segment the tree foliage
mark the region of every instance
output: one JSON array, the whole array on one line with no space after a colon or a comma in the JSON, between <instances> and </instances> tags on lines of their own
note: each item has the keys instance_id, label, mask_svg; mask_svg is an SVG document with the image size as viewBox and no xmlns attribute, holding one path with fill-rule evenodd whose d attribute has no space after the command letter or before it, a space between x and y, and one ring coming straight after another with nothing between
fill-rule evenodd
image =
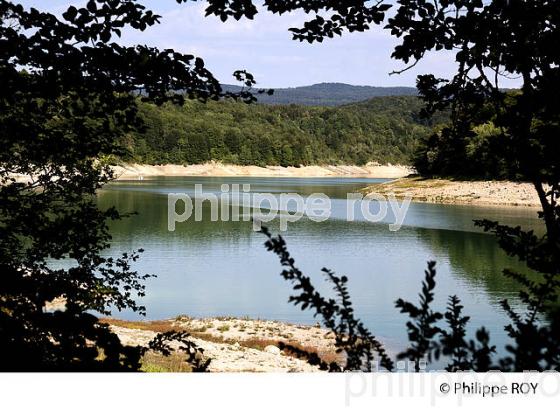
<instances>
[{"instance_id":1,"label":"tree foliage","mask_svg":"<svg viewBox=\"0 0 560 410\"><path fill-rule=\"evenodd\" d=\"M430 261L425 272L425 279L422 285L422 289L419 297L421 305L417 306L409 302L399 299L394 303L400 312L408 314L412 320L407 323L408 336L411 343L410 348L396 357L399 359L409 359L414 363L415 371L420 371L420 362L427 357L431 361L431 353L434 348L433 338L442 330L436 326L437 322L442 319L443 315L431 309L431 304L434 300L434 290L436 285L435 278L436 274L434 261Z\"/></svg>"},{"instance_id":2,"label":"tree foliage","mask_svg":"<svg viewBox=\"0 0 560 410\"><path fill-rule=\"evenodd\" d=\"M416 361L423 354L431 361L430 347L443 343L434 353L452 354L451 370L465 368L464 356L470 352L477 370L484 370L494 366L510 371L558 369L560 354L553 341L558 339L559 311L554 307L558 301L560 266L560 179L558 163L558 138L560 111L558 91L560 84L560 55L556 50L560 34L560 4L553 0L495 0L491 1L435 0L399 0L385 26L399 41L392 55L412 67L430 52L445 50L454 54L458 67L452 79L442 79L430 74L419 76L417 85L426 105L423 114L428 117L441 110L449 110L451 121L436 133L419 152L416 165L423 173L480 176L515 177L533 182L543 209L539 214L546 226L546 234L538 238L534 233L488 221L477 221L477 225L496 234L500 244L510 255L517 257L541 275L534 281L516 272L504 272L526 288L519 295L526 308L525 312L517 312L504 300L502 304L512 322L506 329L513 342L508 346L509 356L500 360L499 365L491 365L488 334L481 328L477 333L478 342L465 340L461 336L467 321L461 314L460 302L452 296L446 317L451 328L439 343L432 340L440 331L434 325L441 316L429 309L434 285L432 268L427 270L419 307L399 300L398 306L413 319L408 325L412 346L404 355ZM327 34L341 34L332 20L319 17L294 31L295 39L320 40ZM505 77L519 77L523 83L520 90L512 92L502 89L500 81ZM310 11L332 10L331 2L309 2ZM346 10L360 22L368 22L367 14L352 8L353 2ZM378 2L370 6L377 11L386 11L391 6ZM369 27L364 24L346 28L361 31ZM364 8L367 2L355 2Z\"/></svg>"},{"instance_id":3,"label":"tree foliage","mask_svg":"<svg viewBox=\"0 0 560 410\"><path fill-rule=\"evenodd\" d=\"M111 171L98 159L123 153L121 142L142 128L136 99L161 105L167 102L181 104L187 99L206 101L229 97L249 102L256 100L250 90L256 81L250 73L238 70L233 76L245 86L237 93L224 91L199 57L143 46L123 46L116 43L124 28L142 31L159 22L160 17L133 0L89 0L84 7L70 6L60 17L4 0L0 0L0 232L0 267L4 276L0 286L0 349L7 354L2 368L23 370L138 370L142 348L122 346L117 337L90 312L106 314L112 308L144 311L132 298L143 293L143 276L133 271L134 252L115 260L101 256L110 239L105 220L120 217L114 209L98 210L92 202L97 189L112 178ZM420 152L417 163L424 172L447 173L452 169L447 158L461 160L455 165L462 168L468 160L486 157L479 167L495 166L501 175L514 175L532 182L540 198L546 234L539 238L533 233L483 220L478 225L496 234L503 248L542 275L534 281L514 272L506 272L526 288L519 296L528 309L518 313L504 300L503 307L511 318L509 356L495 363L487 332L480 328L474 341L462 337L467 323L458 300L452 297L445 316L430 309L435 271L428 268L419 307L401 300L399 307L412 318L408 328L412 347L403 355L418 361L421 355L448 355L451 359L449 370L463 369L484 370L496 367L506 370L559 369L559 314L552 306L557 302L560 249L560 180L558 158L560 55L556 50L560 39L560 4L555 0L397 0L394 5L383 1L265 0L263 8L274 14L302 10L312 16L303 26L290 29L295 40L317 42L346 32L361 32L382 23L399 41L391 56L413 66L429 52L445 50L455 55L458 70L451 80L428 75L418 77L418 88L426 104L425 115L448 109L451 120ZM331 370L369 368L375 351L388 369L392 366L381 345L353 315L345 280L326 270L340 301L321 298L294 264L281 240L269 237L268 247L280 255L286 276L302 292L292 300L314 308L337 337L337 346L346 352L348 364ZM225 19L253 18L259 10L251 0L208 0L207 14ZM518 76L523 83L519 92L506 93L499 85L503 76ZM184 346L196 369L205 370L207 365L192 344ZM58 296L66 299L66 310L51 312L45 306ZM162 335L153 344L165 351L165 341L184 341L184 335ZM287 163L293 163L294 148L283 144L281 154ZM70 260L74 265L65 269L53 267L52 260ZM443 332L436 324L444 316L451 328ZM238 157L253 161L262 159L242 151ZM208 142L199 136L191 143L200 147ZM181 142L180 133L165 143ZM332 138L334 151L342 138ZM244 145L233 136L231 146ZM30 180L17 179L18 174L31 176Z\"/></svg>"},{"instance_id":4,"label":"tree foliage","mask_svg":"<svg viewBox=\"0 0 560 410\"><path fill-rule=\"evenodd\" d=\"M560 370L560 348L557 343L559 332L559 319L552 306L534 302L543 299L544 292L550 300L557 300L560 286L558 282L541 287L528 287L520 292L520 299L527 305L527 318L523 317L512 310L506 300L502 303L512 322L505 327L512 342L505 347L509 355L496 359L496 347L490 344L490 336L484 326L476 330L474 339L469 339L466 332L470 317L462 315L463 307L457 295L451 295L445 313L433 310L436 282L435 262L431 261L427 266L418 305L399 298L395 303L396 308L410 317L407 327L410 346L404 351L396 355L396 360L409 359L414 365L414 371L418 372L426 369L426 364L443 362L447 371L474 371L483 372L491 370L514 371L541 370ZM311 311L320 318L325 326L335 338L335 345L339 353L344 353L341 360L329 363L323 361L315 354L311 354L284 343L280 347L305 359L311 364L332 372L347 371L370 371L379 367L392 371L396 363L387 353L382 343L355 316L347 286L348 278L337 274L326 268L322 268L327 280L332 284L337 298L328 298L317 291L308 277L298 269L282 236L273 237L267 228L263 227L262 231L268 239L265 243L265 248L277 255L284 269L281 273L282 277L292 284L295 294L289 297L289 302ZM520 275L520 283L528 280ZM446 328L440 323L445 318Z\"/></svg>"},{"instance_id":5,"label":"tree foliage","mask_svg":"<svg viewBox=\"0 0 560 410\"><path fill-rule=\"evenodd\" d=\"M266 227L262 231L268 238L264 246L269 250L277 254L284 269L281 274L283 278L293 284L293 289L299 293L290 297L289 301L303 310L308 309L312 310L315 316L320 316L325 327L330 330L335 337L335 346L338 353L344 352L346 363L342 366L335 362L327 363L321 360L316 353L310 353L288 344L282 343L279 348L284 348L302 358L306 358L310 364L317 365L323 370L336 371L344 371L360 369L371 371L375 364L374 360L376 356L380 358L380 365L391 371L394 366L384 347L370 332L359 319L355 317L347 286L348 280L346 276L339 277L330 269L322 268L326 278L332 285L338 300L333 298L324 298L313 286L309 277L305 276L295 265L295 261L288 252L285 241L281 236L273 237Z\"/></svg>"},{"instance_id":6,"label":"tree foliage","mask_svg":"<svg viewBox=\"0 0 560 410\"><path fill-rule=\"evenodd\" d=\"M408 164L417 146L417 142L429 133L430 123L418 117L422 104L418 97L405 97L379 97L366 102L339 107L306 107L294 105L273 106L257 104L250 105L228 101L202 103L190 102L181 107L140 104L139 109L145 128L142 132L131 132L122 143L128 148L129 155L122 158L126 161L154 164L170 163L185 164L201 163L212 160L241 165L271 165L294 166L317 164L363 164L370 162ZM441 117L433 121L441 122L445 118Z\"/></svg>"},{"instance_id":7,"label":"tree foliage","mask_svg":"<svg viewBox=\"0 0 560 410\"><path fill-rule=\"evenodd\" d=\"M139 370L142 348L122 346L116 335L92 313L109 314L112 309L130 309L144 314L144 308L136 303L134 297L144 295L143 281L148 276L134 271L131 265L138 257L137 253L126 253L117 259L102 257L101 252L110 245L106 220L121 217L114 209L98 210L95 201L96 190L112 178L110 169L98 161L102 156L122 154L118 139L141 126L136 101L140 92L144 101L159 104L166 102L182 103L186 97L203 101L227 96L251 102L254 96L246 90L236 94L223 93L218 82L205 67L202 59L168 50L163 51L144 46L124 47L113 41L126 28L142 31L159 22L159 17L136 2L124 0L89 1L82 9L71 6L60 17L2 0L0 4L0 168L0 267L3 277L0 283L0 346L5 358L0 366L6 370ZM48 303L58 298L65 300L66 309L53 311L47 309ZM241 71L234 74L248 86L255 83L251 75ZM66 268L56 267L55 260L67 260Z\"/></svg>"},{"instance_id":8,"label":"tree foliage","mask_svg":"<svg viewBox=\"0 0 560 410\"><path fill-rule=\"evenodd\" d=\"M286 105L293 104L308 106L338 106L360 102L379 97L402 96L417 96L419 91L414 87L391 87L359 86L340 83L322 83L304 86L285 88L274 88L273 95L263 94L258 96L258 104ZM241 87L230 85L222 85L223 89L228 91L237 92L241 91Z\"/></svg>"}]
</instances>

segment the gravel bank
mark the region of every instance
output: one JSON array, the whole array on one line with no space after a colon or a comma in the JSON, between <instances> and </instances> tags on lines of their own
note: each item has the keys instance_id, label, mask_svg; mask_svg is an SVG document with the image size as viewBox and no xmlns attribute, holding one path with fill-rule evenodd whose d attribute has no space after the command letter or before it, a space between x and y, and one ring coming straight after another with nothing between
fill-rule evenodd
<instances>
[{"instance_id":1,"label":"gravel bank","mask_svg":"<svg viewBox=\"0 0 560 410\"><path fill-rule=\"evenodd\" d=\"M276 345L281 341L318 354L325 360L329 361L342 359L335 351L333 336L320 327L289 324L275 321L232 318L217 318L197 319L186 317L179 317L171 320L133 322L110 319L104 319L125 345L146 345L157 333L172 330L189 332L192 336L192 340L200 347L204 349L204 357L213 359L208 370L212 372L316 372L320 370L302 360L289 356L279 350ZM160 371L179 371L183 370L180 356L164 360L148 355L147 371L153 370L155 362Z\"/></svg>"},{"instance_id":2,"label":"gravel bank","mask_svg":"<svg viewBox=\"0 0 560 410\"><path fill-rule=\"evenodd\" d=\"M425 179L417 177L409 177L381 184L373 185L365 189L363 193L379 193L386 196L392 194L399 198L411 197L412 201L451 204L466 204L479 205L540 207L539 199L533 184L504 181L457 181L438 179Z\"/></svg>"}]
</instances>

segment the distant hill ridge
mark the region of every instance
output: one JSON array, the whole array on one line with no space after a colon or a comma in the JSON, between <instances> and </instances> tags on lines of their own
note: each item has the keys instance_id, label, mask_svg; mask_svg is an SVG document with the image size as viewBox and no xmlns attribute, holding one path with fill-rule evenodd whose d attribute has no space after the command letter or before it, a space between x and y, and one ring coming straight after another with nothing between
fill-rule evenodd
<instances>
[{"instance_id":1,"label":"distant hill ridge","mask_svg":"<svg viewBox=\"0 0 560 410\"><path fill-rule=\"evenodd\" d=\"M375 97L394 96L404 96L417 95L417 90L413 87L389 87L359 86L340 83L321 83L308 86L289 88L275 88L273 96L263 95L258 95L258 99L259 103L272 105L287 104L294 104L312 106L335 106L364 101ZM241 87L233 85L222 84L223 90L234 92L239 91Z\"/></svg>"}]
</instances>

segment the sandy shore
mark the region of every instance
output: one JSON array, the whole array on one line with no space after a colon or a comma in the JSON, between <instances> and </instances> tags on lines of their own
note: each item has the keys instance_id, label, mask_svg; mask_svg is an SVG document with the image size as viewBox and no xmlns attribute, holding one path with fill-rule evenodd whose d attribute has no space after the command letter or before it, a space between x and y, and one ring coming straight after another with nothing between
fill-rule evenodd
<instances>
[{"instance_id":1,"label":"sandy shore","mask_svg":"<svg viewBox=\"0 0 560 410\"><path fill-rule=\"evenodd\" d=\"M379 178L401 178L414 172L412 168L400 165L387 165L369 164L364 166L342 165L311 166L293 167L268 166L266 167L230 165L214 162L184 166L180 165L150 165L132 164L112 167L119 180L140 179L144 177L163 176L212 176L221 177L236 176L259 177L356 177Z\"/></svg>"},{"instance_id":2,"label":"sandy shore","mask_svg":"<svg viewBox=\"0 0 560 410\"><path fill-rule=\"evenodd\" d=\"M393 194L398 198L411 197L413 201L434 203L502 206L517 206L540 207L540 202L537 194L532 184L503 181L454 181L438 179L425 179L418 177L410 177L371 186L365 189L364 193L379 193L384 195Z\"/></svg>"},{"instance_id":3,"label":"sandy shore","mask_svg":"<svg viewBox=\"0 0 560 410\"><path fill-rule=\"evenodd\" d=\"M101 319L110 324L112 329L125 345L146 345L158 333L172 330L189 332L193 341L204 350L204 357L212 360L208 371L215 372L318 372L318 368L310 365L306 362L281 352L277 345L281 341L316 353L326 361L341 360L340 356L335 352L334 339L326 330L316 326L306 326L268 320L257 320L234 318L217 318L195 319L184 316L169 320L132 322L112 319ZM189 371L188 367L184 362L184 356L177 355L166 358L153 354L149 354L144 358L143 369L147 371Z\"/></svg>"}]
</instances>

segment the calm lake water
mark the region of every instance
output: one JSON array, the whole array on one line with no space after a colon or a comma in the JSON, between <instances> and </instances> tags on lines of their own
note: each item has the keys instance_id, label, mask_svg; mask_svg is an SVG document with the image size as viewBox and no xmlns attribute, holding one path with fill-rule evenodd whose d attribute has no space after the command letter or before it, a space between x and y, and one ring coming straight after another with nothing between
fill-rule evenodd
<instances>
[{"instance_id":1,"label":"calm lake water","mask_svg":"<svg viewBox=\"0 0 560 410\"><path fill-rule=\"evenodd\" d=\"M158 274L147 282L147 295L143 300L149 319L169 318L181 314L199 317L212 316L245 316L312 324L317 323L312 315L286 303L292 289L279 275L281 269L276 256L264 250L264 235L253 231L251 222L210 222L209 203L204 203L203 221L178 223L174 232L167 230L167 193L194 193L194 184L202 184L204 192L220 193L221 184L251 184L251 192L280 194L286 192L303 194L324 193L332 199L332 217L327 221L318 223L305 218L289 227L283 234L299 268L312 277L317 288L330 295L330 286L324 282L320 269L325 266L349 277L349 286L357 313L374 333L395 349L401 349L406 343L405 317L395 309L394 303L399 297L416 302L427 260L437 260L437 306L444 308L448 295L456 294L462 299L466 314L472 317L471 330L481 326L488 328L495 343L501 346L505 340L503 328L506 318L498 303L503 297L515 300L516 285L501 275L503 268L523 270L523 265L508 257L499 249L493 236L482 233L471 221L480 218L496 219L511 224L540 229L535 210L520 208L491 208L411 203L401 230L392 233L387 224L394 221L390 211L386 221L372 224L362 218L352 222L346 220L346 194L382 180L338 178L242 178L166 177L139 181L119 181L104 188L98 195L100 207L116 206L122 212L135 212L139 214L110 225L113 241L109 254L116 255L139 248L146 250L135 267L141 272ZM115 312L118 318L137 319L132 312ZM277 233L278 222L268 224Z\"/></svg>"}]
</instances>

